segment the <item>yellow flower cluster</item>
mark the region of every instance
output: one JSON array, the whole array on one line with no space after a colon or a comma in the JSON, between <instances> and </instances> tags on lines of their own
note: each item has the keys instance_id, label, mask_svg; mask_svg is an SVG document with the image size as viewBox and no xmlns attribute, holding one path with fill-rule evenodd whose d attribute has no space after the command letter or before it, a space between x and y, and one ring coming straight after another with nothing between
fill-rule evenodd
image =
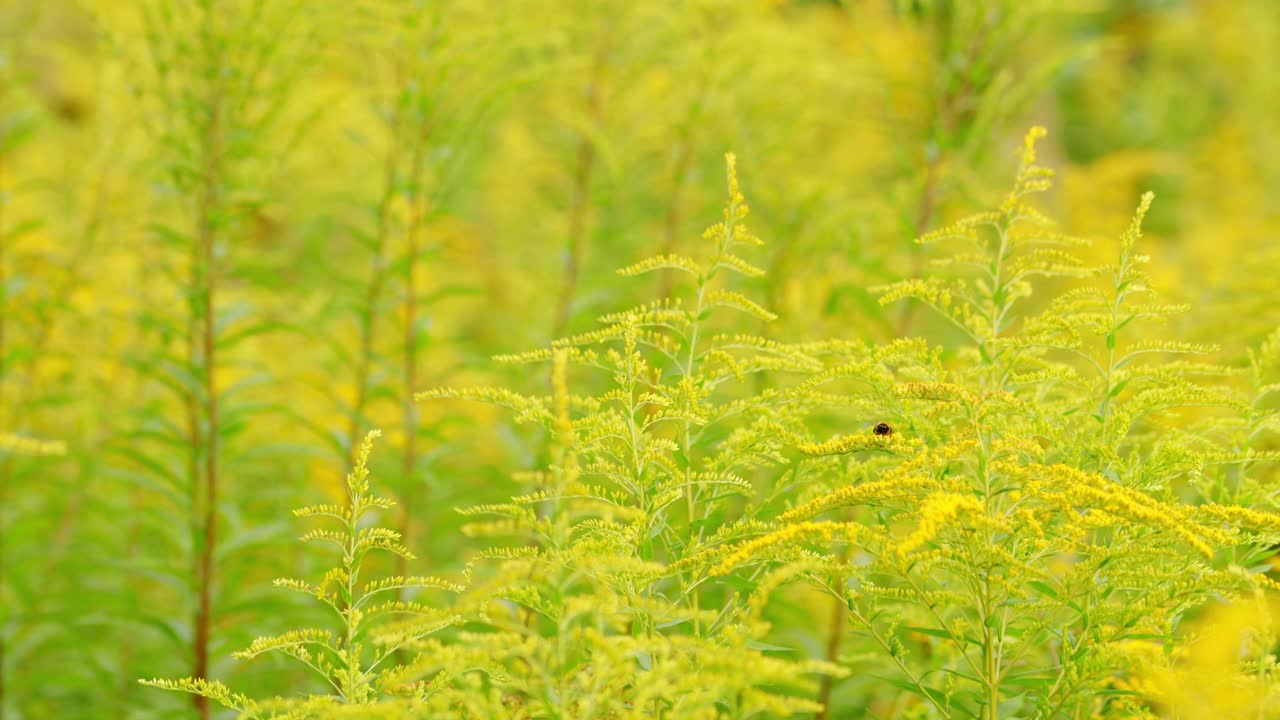
<instances>
[{"instance_id":1,"label":"yellow flower cluster","mask_svg":"<svg viewBox=\"0 0 1280 720\"><path fill-rule=\"evenodd\" d=\"M7 451L15 454L45 456L66 454L66 445L61 441L45 441L21 436L5 432L0 432L0 451Z\"/></svg>"},{"instance_id":2,"label":"yellow flower cluster","mask_svg":"<svg viewBox=\"0 0 1280 720\"><path fill-rule=\"evenodd\" d=\"M915 497L920 489L936 487L937 481L932 478L920 475L904 477L892 475L880 480L847 486L791 509L779 516L781 522L794 522L813 517L834 508Z\"/></svg>"},{"instance_id":3,"label":"yellow flower cluster","mask_svg":"<svg viewBox=\"0 0 1280 720\"><path fill-rule=\"evenodd\" d=\"M257 711L258 704L246 696L232 691L221 682L206 680L202 678L185 678L177 680L161 679L138 680L140 684L148 686L180 692L211 699L250 718L259 718Z\"/></svg>"},{"instance_id":4,"label":"yellow flower cluster","mask_svg":"<svg viewBox=\"0 0 1280 720\"><path fill-rule=\"evenodd\" d=\"M1194 521L1194 508L1177 506L1162 502L1138 491L1123 487L1101 476L1064 465L1048 466L1033 464L1025 468L1034 477L1026 484L1026 492L1048 500L1064 507L1081 507L1115 516L1107 519L1107 524L1118 522L1136 523L1146 527L1158 527L1173 535L1205 557L1213 558L1214 545L1223 546L1231 541L1230 535Z\"/></svg>"},{"instance_id":5,"label":"yellow flower cluster","mask_svg":"<svg viewBox=\"0 0 1280 720\"><path fill-rule=\"evenodd\" d=\"M1235 526L1257 531L1280 532L1280 514L1236 506L1226 506L1214 503L1210 503L1196 508L1202 513Z\"/></svg>"},{"instance_id":6,"label":"yellow flower cluster","mask_svg":"<svg viewBox=\"0 0 1280 720\"><path fill-rule=\"evenodd\" d=\"M953 383L932 382L930 383L907 383L899 385L894 388L895 397L906 399L924 399L938 401L962 403L968 405L975 405L978 397L968 390Z\"/></svg>"},{"instance_id":7,"label":"yellow flower cluster","mask_svg":"<svg viewBox=\"0 0 1280 720\"><path fill-rule=\"evenodd\" d=\"M726 575L739 565L750 560L762 551L772 548L792 546L804 540L816 540L831 541L838 538L847 541L853 541L866 530L858 523L814 522L802 522L784 526L768 534L737 545L732 552L726 555L711 571L712 576Z\"/></svg>"},{"instance_id":8,"label":"yellow flower cluster","mask_svg":"<svg viewBox=\"0 0 1280 720\"><path fill-rule=\"evenodd\" d=\"M232 654L239 659L250 659L267 652L290 649L310 645L323 646L329 642L332 636L331 632L321 629L308 628L290 631L274 636L256 638L248 647Z\"/></svg>"},{"instance_id":9,"label":"yellow flower cluster","mask_svg":"<svg viewBox=\"0 0 1280 720\"><path fill-rule=\"evenodd\" d=\"M1014 188L1002 205L1001 209L1006 215L1029 216L1039 224L1046 224L1041 216L1032 209L1022 205L1020 201L1023 196L1031 193L1047 191L1050 187L1055 174L1053 170L1036 165L1036 142L1047 135L1047 130L1039 125L1031 128L1025 136L1023 145L1019 152L1019 168Z\"/></svg>"},{"instance_id":10,"label":"yellow flower cluster","mask_svg":"<svg viewBox=\"0 0 1280 720\"><path fill-rule=\"evenodd\" d=\"M951 493L933 493L924 500L919 510L919 524L915 530L893 549L898 557L902 558L936 537L943 528L965 512L982 513L983 505L975 497Z\"/></svg>"},{"instance_id":11,"label":"yellow flower cluster","mask_svg":"<svg viewBox=\"0 0 1280 720\"><path fill-rule=\"evenodd\" d=\"M822 443L802 443L797 446L797 450L806 455L817 456L844 454L868 450L880 450L903 455L915 454L921 450L922 444L918 439L907 439L899 435L877 435L868 433L838 436Z\"/></svg>"},{"instance_id":12,"label":"yellow flower cluster","mask_svg":"<svg viewBox=\"0 0 1280 720\"><path fill-rule=\"evenodd\" d=\"M653 256L617 270L617 274L624 276L635 276L658 270L667 269L681 271L697 277L704 273L703 269L695 259L672 254L664 255Z\"/></svg>"}]
</instances>

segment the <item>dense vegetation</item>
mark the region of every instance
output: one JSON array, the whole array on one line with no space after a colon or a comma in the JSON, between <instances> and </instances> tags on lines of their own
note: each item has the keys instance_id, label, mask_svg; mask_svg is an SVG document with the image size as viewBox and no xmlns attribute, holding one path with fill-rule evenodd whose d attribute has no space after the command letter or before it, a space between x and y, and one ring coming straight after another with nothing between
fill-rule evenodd
<instances>
[{"instance_id":1,"label":"dense vegetation","mask_svg":"<svg viewBox=\"0 0 1280 720\"><path fill-rule=\"evenodd\" d=\"M1280 5L1269 1L875 1L353 0L0 0L0 720L200 718L824 718L914 719L1280 718L1280 214L1267 192L1278 185Z\"/></svg>"}]
</instances>

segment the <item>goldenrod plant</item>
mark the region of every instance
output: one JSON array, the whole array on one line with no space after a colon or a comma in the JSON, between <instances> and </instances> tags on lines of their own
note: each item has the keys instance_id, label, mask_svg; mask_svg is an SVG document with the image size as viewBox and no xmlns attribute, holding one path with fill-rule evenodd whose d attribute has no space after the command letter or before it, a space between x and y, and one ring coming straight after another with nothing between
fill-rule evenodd
<instances>
[{"instance_id":1,"label":"goldenrod plant","mask_svg":"<svg viewBox=\"0 0 1280 720\"><path fill-rule=\"evenodd\" d=\"M1027 135L1014 188L1000 205L922 236L921 243L954 245L939 274L886 286L881 301L915 297L949 320L963 334L958 366L925 381L905 377L871 397L892 399L897 422L914 437L889 444L898 435L852 435L797 448L808 455L854 454L847 466L833 467L839 487L786 510L769 533L741 544L717 568L726 575L742 564L770 563L785 579L806 578L847 603L849 632L879 652L852 655L851 670L875 673L886 685L866 690L872 704L887 688L916 695L937 717L1077 717L1129 706L1130 691L1109 689L1110 679L1130 668L1115 648L1136 640L1164 639L1171 644L1183 617L1206 602L1276 589L1276 582L1234 559L1274 540L1276 514L1233 505L1186 503L1180 489L1216 463L1275 460L1274 454L1207 452L1221 419L1178 419L1186 409L1206 407L1247 416L1248 406L1228 390L1195 382L1230 372L1212 364L1147 359L1209 352L1212 348L1171 340L1126 341L1136 325L1186 308L1136 300L1154 292L1136 245L1152 195L1144 195L1113 264L1089 268L1065 250L1083 241L1063 234L1028 199L1049 188L1052 172L1035 163L1039 127ZM1102 277L1105 283L1067 288L1040 314L1021 309L1045 278ZM797 545L850 546L848 553L818 561L794 554ZM861 455L884 448L900 456L890 467ZM826 523L815 520L837 508L855 508L852 516ZM854 373L828 374L824 381L839 381Z\"/></svg>"},{"instance_id":2,"label":"goldenrod plant","mask_svg":"<svg viewBox=\"0 0 1280 720\"><path fill-rule=\"evenodd\" d=\"M263 207L272 174L279 170L302 121L289 107L290 91L305 70L312 43L307 14L287 3L194 1L143 3L126 11L104 5L95 16L124 58L154 156L147 158L157 186L153 212L146 224L151 265L146 291L149 302L136 309L138 324L147 330L147 345L127 351L129 366L155 389L131 411L136 423L116 449L127 471L152 473L149 489L185 515L181 524L155 517L138 532L168 537L181 559L177 567L155 567L186 588L179 601L191 609L189 644L193 678L208 679L220 604L229 600L217 571L230 550L219 541L228 493L228 468L245 470L233 442L267 404L253 392L271 373L244 350L260 335L286 324L267 316L255 316L237 240ZM209 704L199 695L195 704L201 718L210 718Z\"/></svg>"},{"instance_id":3,"label":"goldenrod plant","mask_svg":"<svg viewBox=\"0 0 1280 720\"><path fill-rule=\"evenodd\" d=\"M1274 717L1270 639L1280 570L1280 357L1274 104L1280 4L1266 0L654 0L341 0L0 0L0 720L229 720L240 713L206 697L217 692L260 717L985 719ZM360 584L390 576L456 578L461 590L389 587L364 604L413 603L451 624L395 647L376 643L408 625L361 619L347 644L347 604L272 586L275 577L318 583L343 562L292 540L291 508L311 504L346 509L352 496L344 476L373 427L386 435L363 465L389 505L370 508L356 529L387 528L415 558L373 551L360 558ZM299 662L238 661L232 651L304 628L332 631L324 673ZM186 678L206 695L158 691L138 678Z\"/></svg>"},{"instance_id":4,"label":"goldenrod plant","mask_svg":"<svg viewBox=\"0 0 1280 720\"><path fill-rule=\"evenodd\" d=\"M374 552L385 552L406 560L415 559L395 530L366 523L370 516L394 507L395 501L371 493L368 463L374 440L382 433L370 430L357 449L352 470L346 477L347 498L343 505L319 504L295 509L295 517L337 521L339 529L315 528L301 536L300 541L335 547L340 559L317 583L291 577L276 579L274 586L315 598L336 616L330 628L301 628L258 639L234 656L244 661L272 653L294 658L318 675L326 692L305 697L257 701L233 691L220 682L198 677L144 680L143 684L210 699L248 718L411 717L448 717L448 710L474 709L477 704L455 690L454 679L472 668L454 669L448 655L435 647L407 663L396 662L401 650L420 647L427 637L464 621L461 615L421 602L422 591L462 591L461 584L433 576L388 576L376 579L368 577L365 560ZM392 704L399 710L370 709L366 706ZM407 600L396 599L405 590L415 593Z\"/></svg>"},{"instance_id":5,"label":"goldenrod plant","mask_svg":"<svg viewBox=\"0 0 1280 720\"><path fill-rule=\"evenodd\" d=\"M806 373L820 367L826 345L789 345L735 330L743 318L768 322L776 316L733 287L733 279L762 274L744 254L762 242L744 224L749 210L739 186L734 155L726 157L728 197L721 220L702 233L703 246L687 254L656 255L618 270L624 277L671 270L686 280L687 291L600 317L601 328L553 341L549 348L499 357L505 363L552 363L552 400L492 387L438 389L419 398L461 398L496 403L549 430L553 447L549 468L527 476L528 490L508 503L467 508L467 515L490 518L464 528L473 536L521 539L487 549L480 556L502 561L482 592L511 603L511 610L493 634L468 637L507 662L517 703L531 717L750 717L793 714L821 709L811 698L815 676L840 670L823 663L773 656L758 642L764 627L745 612L739 589L711 582L716 548L758 531L757 498L786 491L775 470L799 403L777 393L753 393L749 377L764 373ZM570 366L601 372L606 382L597 395L570 395L567 376Z\"/></svg>"},{"instance_id":6,"label":"goldenrod plant","mask_svg":"<svg viewBox=\"0 0 1280 720\"><path fill-rule=\"evenodd\" d=\"M379 1L362 3L353 8L367 30L355 39L371 60L370 67L352 73L370 84L371 97L349 142L369 154L361 169L376 178L365 195L370 199L346 230L365 260L353 268L334 268L343 278L344 292L327 300L332 309L319 315L342 372L350 373L349 381L334 385L327 372L318 377L321 388L343 415L341 436L324 426L318 430L346 456L354 452L360 433L372 423L396 424L393 440L401 449L399 481L394 484L401 499L398 529L410 543L429 527L415 517L417 508L438 490L427 478L436 471L419 443L435 431L418 413L412 393L431 377L447 371L439 366L457 363L456 355L441 349L443 337L454 330L432 324L431 317L449 309L449 301L473 292L465 275L446 277L432 261L450 254L454 201L485 141L484 126L500 102L505 84L496 72L504 55L492 53L492 35L503 27L472 3L408 3ZM365 129L371 117L377 132ZM355 335L350 332L350 317L355 319Z\"/></svg>"}]
</instances>

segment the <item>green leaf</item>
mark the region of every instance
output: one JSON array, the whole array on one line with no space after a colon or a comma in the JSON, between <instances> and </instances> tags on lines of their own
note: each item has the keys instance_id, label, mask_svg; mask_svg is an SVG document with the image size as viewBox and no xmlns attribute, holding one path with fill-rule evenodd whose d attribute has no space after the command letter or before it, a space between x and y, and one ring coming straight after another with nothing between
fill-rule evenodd
<instances>
[{"instance_id":1,"label":"green leaf","mask_svg":"<svg viewBox=\"0 0 1280 720\"><path fill-rule=\"evenodd\" d=\"M218 337L216 344L219 349L231 349L243 341L263 334L275 332L284 333L295 333L306 337L306 331L297 324L283 321L272 321L268 320L255 323L223 334Z\"/></svg>"},{"instance_id":2,"label":"green leaf","mask_svg":"<svg viewBox=\"0 0 1280 720\"><path fill-rule=\"evenodd\" d=\"M975 645L980 645L981 643L978 639L968 635L959 638L939 628L933 628L920 626L902 625L902 629L954 642L962 642Z\"/></svg>"},{"instance_id":3,"label":"green leaf","mask_svg":"<svg viewBox=\"0 0 1280 720\"><path fill-rule=\"evenodd\" d=\"M1053 675L1030 672L1021 674L1011 674L1002 679L1002 684L1007 684L1019 687L1038 687L1053 683L1054 679Z\"/></svg>"},{"instance_id":4,"label":"green leaf","mask_svg":"<svg viewBox=\"0 0 1280 720\"><path fill-rule=\"evenodd\" d=\"M755 640L748 640L745 644L746 647L765 652L770 652L792 654L796 652L795 648L771 644Z\"/></svg>"},{"instance_id":5,"label":"green leaf","mask_svg":"<svg viewBox=\"0 0 1280 720\"><path fill-rule=\"evenodd\" d=\"M947 701L944 693L927 687L921 687L909 682L893 678L875 675L870 676L881 680L893 686L917 696L928 699L931 699L939 705L945 706Z\"/></svg>"},{"instance_id":6,"label":"green leaf","mask_svg":"<svg viewBox=\"0 0 1280 720\"><path fill-rule=\"evenodd\" d=\"M32 219L20 222L9 228L0 238L8 242L11 242L44 226L44 221L39 219Z\"/></svg>"},{"instance_id":7,"label":"green leaf","mask_svg":"<svg viewBox=\"0 0 1280 720\"><path fill-rule=\"evenodd\" d=\"M1059 599L1059 594L1053 587L1042 581L1036 580L1032 580L1025 583L1042 594L1055 600Z\"/></svg>"},{"instance_id":8,"label":"green leaf","mask_svg":"<svg viewBox=\"0 0 1280 720\"><path fill-rule=\"evenodd\" d=\"M1123 391L1133 378L1131 377L1123 380L1115 385L1109 392L1107 396L1109 398L1113 398Z\"/></svg>"}]
</instances>

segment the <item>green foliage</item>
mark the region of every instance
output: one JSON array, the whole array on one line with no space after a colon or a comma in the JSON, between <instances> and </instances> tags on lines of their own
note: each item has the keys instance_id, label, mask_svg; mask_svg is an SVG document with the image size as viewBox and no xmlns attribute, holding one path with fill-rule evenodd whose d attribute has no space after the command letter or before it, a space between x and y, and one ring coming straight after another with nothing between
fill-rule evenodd
<instances>
[{"instance_id":1,"label":"green foliage","mask_svg":"<svg viewBox=\"0 0 1280 720\"><path fill-rule=\"evenodd\" d=\"M346 477L347 498L344 505L318 504L295 509L294 516L337 521L341 530L314 529L301 536L301 542L331 545L341 559L316 583L294 578L275 579L274 586L312 597L336 615L333 628L301 628L258 639L234 656L244 661L272 653L291 657L318 675L332 694L314 695L302 701L283 698L260 702L229 690L224 684L199 678L142 680L142 684L205 697L254 720L269 718L392 717L446 717L475 705L453 682L471 668L450 667L466 658L441 652L430 636L463 622L464 616L423 603L419 591L442 590L461 592L464 586L444 579L426 576L389 576L376 579L362 579L367 555L382 551L410 561L415 558L392 529L364 524L364 518L395 506L394 501L370 493L368 461L378 430L368 433L356 454L354 469ZM415 594L408 600L389 599L405 590Z\"/></svg>"},{"instance_id":2,"label":"green foliage","mask_svg":"<svg viewBox=\"0 0 1280 720\"><path fill-rule=\"evenodd\" d=\"M943 261L954 274L900 282L883 289L882 302L917 297L963 330L969 342L958 350L958 363L923 382L907 376L878 391L855 390L924 440L913 446L870 438L836 441L809 449L822 455L887 450L899 456L892 463L871 455L815 467L839 487L784 512L770 533L741 544L718 571L766 561L781 577L807 579L845 602L854 632L874 643L882 653L857 657L851 669L878 675L895 688L921 696L942 717L1074 716L1098 711L1141 712L1141 694L1130 689L1142 672L1131 644L1173 642L1181 618L1205 603L1274 588L1276 583L1234 561L1276 541L1277 515L1236 506L1187 504L1177 487L1219 464L1257 463L1271 457L1246 446L1231 453L1213 449L1221 418L1178 423L1178 411L1190 407L1216 407L1249 418L1249 407L1225 388L1203 387L1194 378L1230 375L1230 368L1182 362L1141 362L1153 356L1206 352L1210 349L1169 340L1124 344L1133 321L1161 319L1184 308L1132 301L1152 291L1135 248L1152 195L1145 195L1132 224L1121 238L1117 262L1092 269L1060 249L1080 242L1060 235L1024 198L1048 189L1051 173L1035 164L1036 129L1028 135L1014 189L996 211L977 214L922 237L920 242L956 241L957 249ZM1064 291L1040 314L1019 311L1038 285L1032 277L1100 277L1105 287L1082 285ZM848 545L857 560L796 557L796 547ZM811 520L838 507L855 509L839 522Z\"/></svg>"},{"instance_id":3,"label":"green foliage","mask_svg":"<svg viewBox=\"0 0 1280 720\"><path fill-rule=\"evenodd\" d=\"M1277 3L1178 2L689 0L684 2L405 0L12 0L0 3L0 718L494 718L1269 718L1280 704L1274 648L1280 537L1280 365L1276 125ZM288 509L305 504L308 546L288 542ZM1022 128L1043 122L1020 147L1012 191L1005 170ZM752 211L738 187L729 147L741 153ZM377 454L359 443L374 426L387 430Z\"/></svg>"},{"instance_id":4,"label":"green foliage","mask_svg":"<svg viewBox=\"0 0 1280 720\"><path fill-rule=\"evenodd\" d=\"M756 504L780 490L765 484L783 459L783 427L793 423L799 402L752 390L751 378L766 373L804 373L819 365L820 350L730 332L742 316L768 321L775 316L730 286L732 278L762 274L739 253L762 243L743 224L748 213L731 155L727 157L729 199L721 221L703 232L706 248L696 256L657 255L619 270L624 277L669 270L685 276L689 291L600 317L601 328L555 341L547 349L498 358L515 363L552 363L552 398L548 400L492 388L430 390L419 398L458 397L497 403L542 426L553 440L549 466L526 477L524 492L507 503L469 508L464 514L477 519L463 529L472 537L506 538L479 555L500 562L477 592L479 598L510 603L489 634L466 639L504 662L518 704L529 717L730 717L783 716L819 709L810 699L814 673L839 673L836 667L772 656L759 641L765 629L739 602L740 590L710 582L715 549L756 531ZM592 370L610 381L591 397L569 394L569 367Z\"/></svg>"}]
</instances>

